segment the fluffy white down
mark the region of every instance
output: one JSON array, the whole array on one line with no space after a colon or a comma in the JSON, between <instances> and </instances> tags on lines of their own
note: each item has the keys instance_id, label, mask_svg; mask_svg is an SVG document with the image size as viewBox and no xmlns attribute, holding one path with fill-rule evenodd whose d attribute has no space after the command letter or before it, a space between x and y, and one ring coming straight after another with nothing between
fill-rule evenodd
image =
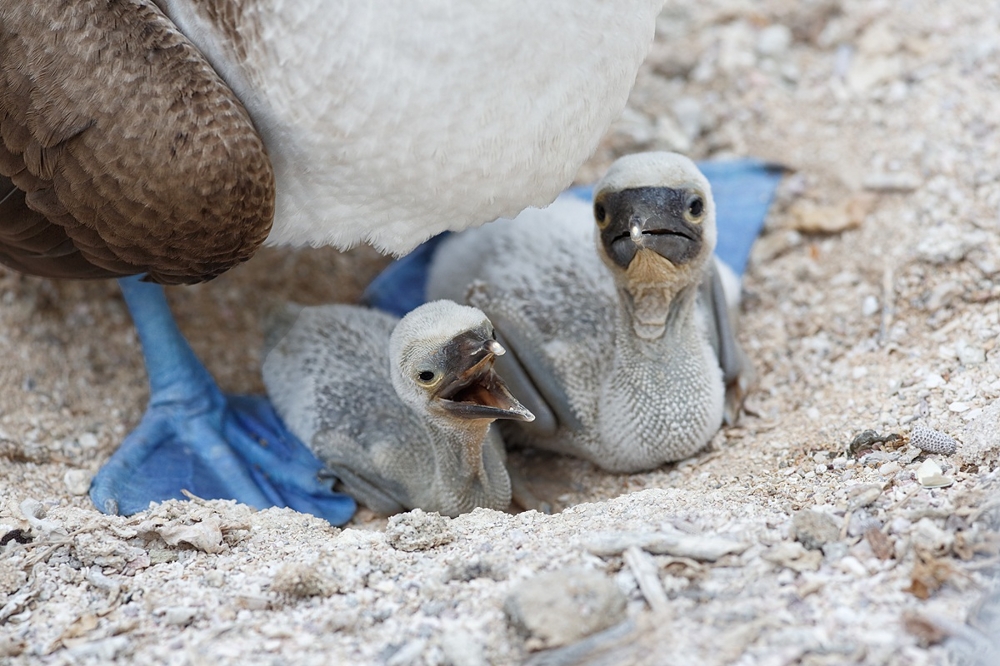
<instances>
[{"instance_id":1,"label":"fluffy white down","mask_svg":"<svg viewBox=\"0 0 1000 666\"><path fill-rule=\"evenodd\" d=\"M343 249L365 241L384 251L402 254L432 235L514 215L528 205L545 205L566 187L623 106L654 35L655 18L664 0L619 3L602 0L503 1L385 0L379 3L322 0L242 1L239 16L248 35L247 58L241 62L195 0L160 0L168 14L205 54L245 103L267 144L279 181L276 216L268 244L332 244Z\"/></svg>"}]
</instances>

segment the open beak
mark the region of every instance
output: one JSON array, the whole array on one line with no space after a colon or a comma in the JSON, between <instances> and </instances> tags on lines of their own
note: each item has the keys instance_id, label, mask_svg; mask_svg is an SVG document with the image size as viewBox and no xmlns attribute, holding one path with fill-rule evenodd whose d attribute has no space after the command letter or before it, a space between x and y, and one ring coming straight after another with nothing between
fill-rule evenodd
<instances>
[{"instance_id":1,"label":"open beak","mask_svg":"<svg viewBox=\"0 0 1000 666\"><path fill-rule=\"evenodd\" d=\"M453 347L447 357L453 361L451 367L446 368L444 378L435 394L441 406L455 416L468 419L509 419L529 422L534 420L535 416L512 395L503 381L493 370L494 358L506 352L496 340L491 339L483 340L477 336L467 333L452 340L448 345Z\"/></svg>"}]
</instances>

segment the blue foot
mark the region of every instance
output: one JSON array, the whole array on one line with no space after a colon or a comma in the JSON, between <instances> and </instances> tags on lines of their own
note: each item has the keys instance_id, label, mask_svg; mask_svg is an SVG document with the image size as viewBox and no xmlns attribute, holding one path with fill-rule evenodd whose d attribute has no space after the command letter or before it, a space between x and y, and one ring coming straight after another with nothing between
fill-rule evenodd
<instances>
[{"instance_id":1,"label":"blue foot","mask_svg":"<svg viewBox=\"0 0 1000 666\"><path fill-rule=\"evenodd\" d=\"M316 476L323 466L281 422L266 398L254 396L224 396L183 338L172 318L161 287L130 277L119 282L136 325L143 348L151 390L149 406L140 424L124 441L94 479L89 495L97 507L106 513L127 515L146 509L150 502L184 498L182 489L205 499L232 499L259 508L285 506L322 517L339 526L351 518L357 506L352 498L332 491L329 482L321 483Z\"/></svg>"}]
</instances>

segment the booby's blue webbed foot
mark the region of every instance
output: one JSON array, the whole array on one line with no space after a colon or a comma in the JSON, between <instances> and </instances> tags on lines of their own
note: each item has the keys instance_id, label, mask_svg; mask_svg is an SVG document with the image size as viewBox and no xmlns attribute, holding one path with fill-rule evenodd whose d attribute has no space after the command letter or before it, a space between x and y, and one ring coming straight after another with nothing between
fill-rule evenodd
<instances>
[{"instance_id":1,"label":"booby's blue webbed foot","mask_svg":"<svg viewBox=\"0 0 1000 666\"><path fill-rule=\"evenodd\" d=\"M95 477L90 490L91 499L103 512L127 515L146 509L150 502L184 498L183 490L203 499L233 499L258 508L284 506L316 515L338 525L350 519L356 508L353 498L331 491L332 482L316 478L323 465L283 424L265 397L256 396L224 396L176 327L161 287L132 277L119 281L140 338L150 382L150 401L144 418Z\"/></svg>"}]
</instances>

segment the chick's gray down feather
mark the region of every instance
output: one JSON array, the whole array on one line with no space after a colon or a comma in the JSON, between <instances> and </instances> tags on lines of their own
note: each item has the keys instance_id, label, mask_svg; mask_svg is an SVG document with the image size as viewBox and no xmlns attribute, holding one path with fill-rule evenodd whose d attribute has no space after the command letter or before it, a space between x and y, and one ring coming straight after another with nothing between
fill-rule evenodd
<instances>
[{"instance_id":1,"label":"chick's gray down feather","mask_svg":"<svg viewBox=\"0 0 1000 666\"><path fill-rule=\"evenodd\" d=\"M506 509L512 494L501 440L490 424L494 418L530 418L530 414L497 383L491 369L493 354L504 352L492 338L492 327L481 311L446 301L423 305L402 320L374 310L348 305L309 307L292 306L269 321L266 357L261 371L275 409L289 427L342 483L348 493L380 514L389 514L416 507L453 516L479 507ZM459 375L458 391L471 386L472 399L446 391L450 375ZM418 383L421 373L434 374L427 387Z\"/></svg>"},{"instance_id":2,"label":"chick's gray down feather","mask_svg":"<svg viewBox=\"0 0 1000 666\"><path fill-rule=\"evenodd\" d=\"M442 243L432 264L427 296L464 301L487 312L509 353L497 362L498 371L538 420L529 424L503 424L504 439L582 457L607 470L625 472L644 470L687 457L704 447L722 423L725 391L719 349L738 349L734 338L719 342L718 335L732 336L727 304L712 302L712 289L701 288L716 278L714 206L708 182L689 159L671 153L653 153L620 159L595 189L598 207L566 194L546 209L528 209L517 217L453 236ZM595 225L595 210L619 217L624 231L617 233L609 221L603 230ZM682 205L698 208L701 215L693 224L684 221L691 216ZM630 252L635 254L626 267L615 262L609 251L625 263ZM653 249L677 259L673 264Z\"/></svg>"}]
</instances>

